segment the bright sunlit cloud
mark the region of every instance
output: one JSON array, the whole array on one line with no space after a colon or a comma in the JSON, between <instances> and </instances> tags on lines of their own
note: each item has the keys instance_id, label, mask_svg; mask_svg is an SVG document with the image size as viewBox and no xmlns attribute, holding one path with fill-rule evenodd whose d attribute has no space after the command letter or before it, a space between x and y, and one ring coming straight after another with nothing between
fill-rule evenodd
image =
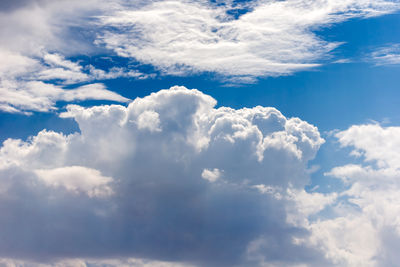
<instances>
[{"instance_id":1,"label":"bright sunlit cloud","mask_svg":"<svg viewBox=\"0 0 400 267\"><path fill-rule=\"evenodd\" d=\"M289 258L278 257L271 262L297 261L299 257L306 261L309 255L300 256L299 252L314 254L314 248L292 243L291 239L303 237L308 231L302 223L308 215L317 213L332 202L332 197L306 193L302 188L308 183L307 165L323 142L317 128L297 118L285 118L277 109L262 107L235 110L227 107L214 108L216 101L208 95L181 87L174 87L135 100L126 107L116 105L87 108L73 105L60 116L74 118L82 132L68 135L45 130L26 141L11 139L6 140L0 150L1 203L2 213L8 220L0 221L3 237L0 242L0 258L15 255L19 258L33 260L37 257L52 261L67 257L112 258L121 254L125 257L163 259L208 265L226 265L235 263L258 264L257 254L273 253L267 246L254 247L254 242L278 242L280 249L291 249L295 254ZM154 126L142 127L140 121L144 114L152 114ZM30 239L36 241L31 246L20 233L26 232L28 226ZM23 213L25 201L32 203L29 213ZM260 188L272 187L280 194L272 194ZM40 239L48 247L45 251L35 243ZM170 253L166 259L164 248L168 243ZM239 229L253 229L244 232Z\"/></svg>"},{"instance_id":2,"label":"bright sunlit cloud","mask_svg":"<svg viewBox=\"0 0 400 267\"><path fill-rule=\"evenodd\" d=\"M376 16L396 11L400 7L398 3L389 1L306 1L290 0L288 1L257 1L247 13L235 18L226 13L233 8L225 5L219 6L211 5L206 1L154 1L140 8L125 8L101 19L102 24L109 27L96 41L124 57L132 57L142 62L155 65L166 73L184 75L193 72L206 71L219 73L223 75L246 79L259 77L284 75L318 66L321 59L327 58L330 51L340 44L338 43L325 41L312 31L356 17L367 17Z\"/></svg>"},{"instance_id":3,"label":"bright sunlit cloud","mask_svg":"<svg viewBox=\"0 0 400 267\"><path fill-rule=\"evenodd\" d=\"M398 18L399 0L245 0L164 0L147 1L113 0L19 0L0 2L0 199L0 266L61 266L135 266L139 267L202 266L220 267L229 266L395 266L399 264L400 232L400 129L397 108L400 104L397 69L400 64L400 40L393 22Z\"/></svg>"},{"instance_id":4,"label":"bright sunlit cloud","mask_svg":"<svg viewBox=\"0 0 400 267\"><path fill-rule=\"evenodd\" d=\"M392 44L392 45L376 49L375 51L371 53L371 59L377 66L390 65L399 65L400 63L400 45L398 44Z\"/></svg>"}]
</instances>

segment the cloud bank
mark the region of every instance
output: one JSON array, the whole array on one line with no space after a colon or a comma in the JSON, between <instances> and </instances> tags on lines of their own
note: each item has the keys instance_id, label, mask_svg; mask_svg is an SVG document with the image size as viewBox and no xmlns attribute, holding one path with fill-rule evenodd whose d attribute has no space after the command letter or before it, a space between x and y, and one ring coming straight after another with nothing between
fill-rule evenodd
<instances>
[{"instance_id":1,"label":"cloud bank","mask_svg":"<svg viewBox=\"0 0 400 267\"><path fill-rule=\"evenodd\" d=\"M216 100L196 90L189 90L183 87L174 87L135 100L127 107L112 105L88 108L72 105L60 116L75 118L81 132L68 135L44 130L26 141L11 139L6 140L0 150L0 207L2 214L0 221L0 257L33 262L52 263L79 258L97 260L140 258L205 266L258 265L265 261L276 264L285 264L310 261L323 262L316 249L297 244L292 240L310 235L303 222L309 214L319 212L336 197L307 193L302 189L309 181L307 165L323 142L317 128L297 118L286 118L274 108L258 107L235 110L227 107L215 108ZM289 254L281 254L284 249Z\"/></svg>"},{"instance_id":2,"label":"cloud bank","mask_svg":"<svg viewBox=\"0 0 400 267\"><path fill-rule=\"evenodd\" d=\"M382 127L378 125L356 125L335 134L340 146L353 148L350 154L358 160L357 164L351 163L333 168L326 175L342 181L345 189L329 193L309 192L304 189L310 182L308 165L324 142L317 128L297 118L286 118L277 109L260 106L235 110L228 107L215 108L216 100L194 89L190 90L183 87L172 87L135 100L126 107L118 105L106 105L87 108L71 104L60 117L75 119L81 131L68 135L44 130L26 140L10 139L5 141L0 149L0 257L3 264L78 266L202 266L394 266L399 260L397 250L400 244L399 193L400 127Z\"/></svg>"}]
</instances>

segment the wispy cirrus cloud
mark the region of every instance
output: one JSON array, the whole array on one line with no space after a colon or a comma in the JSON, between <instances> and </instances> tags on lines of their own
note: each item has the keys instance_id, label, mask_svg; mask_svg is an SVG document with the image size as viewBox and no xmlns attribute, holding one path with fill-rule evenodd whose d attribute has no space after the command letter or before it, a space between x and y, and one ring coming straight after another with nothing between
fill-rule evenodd
<instances>
[{"instance_id":1,"label":"wispy cirrus cloud","mask_svg":"<svg viewBox=\"0 0 400 267\"><path fill-rule=\"evenodd\" d=\"M109 27L96 41L124 57L132 57L142 62L154 65L166 73L184 75L200 71L215 72L236 80L251 81L258 77L286 75L298 71L315 67L339 44L325 41L312 31L316 29L357 17L363 18L385 14L398 10L400 4L396 1L360 1L356 0L344 1L309 1L290 0L286 1L256 1L239 17L232 16L229 12L236 8L231 5L212 5L207 1L154 1L144 6L132 8L125 7L111 15L101 17L101 24Z\"/></svg>"},{"instance_id":2,"label":"wispy cirrus cloud","mask_svg":"<svg viewBox=\"0 0 400 267\"><path fill-rule=\"evenodd\" d=\"M57 101L65 101L69 102L74 101L81 101L90 99L95 100L107 100L121 102L126 102L130 100L106 89L104 85L100 83L96 83L85 85L72 89L64 89L59 86L38 81L23 82L9 81L2 81L0 84L0 108L1 110L13 113L24 113L28 115L33 111L46 112L57 109L55 105Z\"/></svg>"},{"instance_id":3,"label":"wispy cirrus cloud","mask_svg":"<svg viewBox=\"0 0 400 267\"><path fill-rule=\"evenodd\" d=\"M124 103L127 99L107 89L100 81L122 77L140 79L145 79L149 76L136 70L128 69L124 67L111 67L107 69L100 69L85 63L65 58L72 55L78 56L92 53L96 48L91 44L93 40L89 35L93 28L90 21L94 14L100 14L111 6L102 1L46 1L18 1L8 4L0 4L0 10L2 14L0 18L0 42L0 59L2 63L0 67L0 110L6 112L30 114L34 111L46 112L56 109L57 101L80 101L90 99L119 101Z\"/></svg>"},{"instance_id":4,"label":"wispy cirrus cloud","mask_svg":"<svg viewBox=\"0 0 400 267\"><path fill-rule=\"evenodd\" d=\"M108 90L104 84L92 82L100 81L122 77L140 79L144 79L149 76L135 70L128 70L122 67L112 67L107 70L98 69L89 64L83 66L79 63L68 60L59 54L42 53L41 57L29 57L18 53L2 50L0 53L0 60L4 63L0 68L0 110L8 112L20 113L24 113L28 114L33 111L37 111L44 112L56 109L55 106L57 101L71 101L92 99L97 100L108 100L122 102L126 102L128 99ZM76 89L66 89L65 86L79 84Z\"/></svg>"},{"instance_id":5,"label":"wispy cirrus cloud","mask_svg":"<svg viewBox=\"0 0 400 267\"><path fill-rule=\"evenodd\" d=\"M373 62L374 64L378 66L389 65L399 65L400 63L400 45L398 44L393 44L383 47L381 47L372 52L369 57L368 60Z\"/></svg>"},{"instance_id":6,"label":"wispy cirrus cloud","mask_svg":"<svg viewBox=\"0 0 400 267\"><path fill-rule=\"evenodd\" d=\"M63 85L69 85L95 82L122 77L141 79L152 77L152 73L143 73L128 66L113 67L105 69L71 60L71 56L94 55L102 53L113 53L146 64L151 64L163 74L182 75L190 75L194 73L209 72L219 75L223 80L242 83L250 83L261 77L285 75L315 67L322 63L340 42L328 42L316 34L314 30L352 18L377 16L393 12L399 8L399 2L386 0L372 1L367 0L331 1L310 1L306 2L298 0L278 1L249 1L239 4L234 1L151 1L138 1L132 2L119 0L111 1L96 0L84 1L44 1L20 1L1 5L0 30L0 60L5 63L0 67L1 91L3 100L8 99L5 95L13 94L15 89L12 85L18 84L18 90L31 98L33 102L39 101L40 90L33 94L29 91L31 87L28 82L42 83L66 90ZM54 104L39 108L35 104L20 106L15 103L1 101L0 105L1 111L29 113L33 111L48 111L55 108ZM63 98L48 99L45 95L40 95L40 99L48 103L55 103Z\"/></svg>"}]
</instances>

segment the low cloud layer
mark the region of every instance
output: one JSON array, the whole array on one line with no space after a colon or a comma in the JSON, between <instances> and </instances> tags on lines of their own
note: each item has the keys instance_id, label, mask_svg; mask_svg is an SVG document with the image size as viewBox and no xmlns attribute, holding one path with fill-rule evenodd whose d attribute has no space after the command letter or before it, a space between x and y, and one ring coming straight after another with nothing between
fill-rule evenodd
<instances>
[{"instance_id":1,"label":"low cloud layer","mask_svg":"<svg viewBox=\"0 0 400 267\"><path fill-rule=\"evenodd\" d=\"M6 140L0 150L0 256L2 263L30 266L38 264L66 266L179 266L299 266L394 266L399 260L397 250L400 246L399 201L399 127L382 127L378 125L358 125L335 134L341 146L353 148L351 154L360 163L338 166L326 173L326 179L339 179L344 185L342 190L333 189L331 193L309 192L304 189L310 182L308 163L324 142L317 128L297 118L286 118L277 109L264 107L245 108L237 110L226 107L215 108L216 102L213 98L198 91L179 87L173 87L133 101L128 106L108 105L89 108L72 105L60 117L75 119L81 132L68 135L44 130L25 141L14 139Z\"/></svg>"},{"instance_id":2,"label":"low cloud layer","mask_svg":"<svg viewBox=\"0 0 400 267\"><path fill-rule=\"evenodd\" d=\"M113 259L146 258L162 261L171 261L202 266L257 265L265 261L282 264L323 260L314 248L295 243L292 238L303 238L310 234L303 224L303 220L311 213L319 212L336 197L305 193L303 188L308 183L307 162L312 159L323 141L315 127L297 118L286 119L277 109L260 107L236 110L226 107L215 109L216 100L196 90L189 90L183 87L174 87L135 100L127 107L116 105L88 108L72 105L60 116L75 118L82 132L65 136L59 133L44 131L26 141L11 139L6 140L0 150L1 215L0 226L0 257L31 261L53 262L68 259L84 258Z\"/></svg>"}]
</instances>

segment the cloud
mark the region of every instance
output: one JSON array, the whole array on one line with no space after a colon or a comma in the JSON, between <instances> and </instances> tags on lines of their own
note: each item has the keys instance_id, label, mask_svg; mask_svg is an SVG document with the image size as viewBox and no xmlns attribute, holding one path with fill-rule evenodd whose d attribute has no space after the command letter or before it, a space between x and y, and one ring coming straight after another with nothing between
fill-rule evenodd
<instances>
[{"instance_id":1,"label":"cloud","mask_svg":"<svg viewBox=\"0 0 400 267\"><path fill-rule=\"evenodd\" d=\"M5 12L3 13L14 11L12 10L18 9L22 7L31 6L36 4L40 4L46 1L47 0L15 0L13 1L1 1L0 4L0 12Z\"/></svg>"},{"instance_id":2,"label":"cloud","mask_svg":"<svg viewBox=\"0 0 400 267\"><path fill-rule=\"evenodd\" d=\"M29 79L34 79L46 81L55 80L63 84L71 84L85 82L89 82L95 80L102 80L113 79L121 77L144 79L149 76L135 70L131 70L121 67L112 67L107 70L97 69L92 65L88 64L84 66L66 59L62 55L54 53L53 54L45 53L41 59L44 63L38 73L29 73Z\"/></svg>"},{"instance_id":3,"label":"cloud","mask_svg":"<svg viewBox=\"0 0 400 267\"><path fill-rule=\"evenodd\" d=\"M211 182L215 182L216 181L221 177L222 173L219 169L215 168L211 170L207 169L204 169L201 175L202 178Z\"/></svg>"},{"instance_id":4,"label":"cloud","mask_svg":"<svg viewBox=\"0 0 400 267\"><path fill-rule=\"evenodd\" d=\"M64 167L52 169L39 169L34 171L40 181L41 180L46 185L52 187L64 187L68 191L77 193L82 192L87 193L89 197L102 196L106 196L112 193L112 191L108 185L112 180L112 178L102 176L100 172L96 170L83 167L79 166L70 166L68 167Z\"/></svg>"},{"instance_id":5,"label":"cloud","mask_svg":"<svg viewBox=\"0 0 400 267\"><path fill-rule=\"evenodd\" d=\"M74 118L79 126L80 132L68 135L44 130L25 141L14 139L6 140L0 150L0 207L2 214L0 221L0 257L25 262L40 262L50 264L66 260L92 261L140 259L144 258L154 261L178 262L182 264L199 266L258 265L266 264L293 265L303 263L324 263L324 259L317 249L293 241L311 234L299 221L310 214L321 210L332 201L315 193L309 194L302 189L309 181L307 163L312 160L323 141L317 128L297 118L286 118L277 109L264 107L245 108L236 110L228 107L215 108L216 100L196 90L189 90L183 87L173 87L133 101L126 107L118 105L107 105L88 108L72 105L60 116ZM271 194L262 188L272 188L281 195Z\"/></svg>"},{"instance_id":6,"label":"cloud","mask_svg":"<svg viewBox=\"0 0 400 267\"><path fill-rule=\"evenodd\" d=\"M399 141L399 127L383 127L377 124L370 124L366 125L355 125L346 130L335 134L343 147L351 147L355 150L351 154L362 159L362 164L349 164L333 168L327 175L342 180L346 189L339 193L340 197L332 207L332 212L328 218L318 220L310 223L309 228L312 233L311 237L304 242L320 247L324 252L326 257L330 259L339 266L393 266L400 260L396 251L400 244L400 204L398 196L400 189L399 179L400 175L399 168L400 164Z\"/></svg>"},{"instance_id":7,"label":"cloud","mask_svg":"<svg viewBox=\"0 0 400 267\"><path fill-rule=\"evenodd\" d=\"M138 1L132 2L120 0L109 1L99 0L80 1L76 0L69 1L63 0L54 1L40 0L20 1L0 4L0 60L3 64L0 68L1 111L6 112L29 114L33 111L47 112L56 108L55 102L66 99L46 97L50 87L65 90L71 85L77 86L118 78L146 79L156 74L144 73L127 64L108 68L100 68L76 58L111 54L152 65L162 74L185 75L201 72L217 73L225 80L236 83L252 83L259 77L284 75L318 66L339 43L331 43L323 40L312 31L355 17L367 17L385 14L398 10L400 3L385 0L373 1L366 0L301 2L297 0L281 1L251 1L238 4L234 1ZM17 90L27 104L20 105L15 101L8 101ZM36 93L31 92L33 82ZM37 89L42 84L43 88Z\"/></svg>"},{"instance_id":8,"label":"cloud","mask_svg":"<svg viewBox=\"0 0 400 267\"><path fill-rule=\"evenodd\" d=\"M119 3L119 0L110 1L96 0L81 1L77 0L59 0L55 1L43 0L18 0L16 1L3 1L0 5L0 11L2 6L14 6L1 14L0 21L0 25L5 26L0 28L0 48L16 52L20 52L27 56L36 56L43 51L57 52L66 56L77 55L88 55L96 50L92 43L95 37L93 23L93 17L114 10L113 6Z\"/></svg>"},{"instance_id":9,"label":"cloud","mask_svg":"<svg viewBox=\"0 0 400 267\"><path fill-rule=\"evenodd\" d=\"M0 49L0 58L4 64L0 68L0 88L1 92L0 97L1 111L16 113L36 111L45 112L56 109L55 105L57 101L72 101L93 99L100 100L107 100L121 102L126 102L128 99L106 89L105 85L98 83L94 83L80 86L74 89L65 89L67 85L79 84L101 80L112 79L120 77L133 77L139 79L143 79L148 76L136 71L117 67L110 68L108 71L97 69L91 65L83 66L77 63L66 59L62 56L58 54L54 54L44 53L41 58L28 57L18 53L13 53Z\"/></svg>"},{"instance_id":10,"label":"cloud","mask_svg":"<svg viewBox=\"0 0 400 267\"><path fill-rule=\"evenodd\" d=\"M112 15L100 17L102 25L107 27L103 34L99 36L97 42L114 51L121 56L134 58L142 62L153 65L168 74L186 75L195 72L215 72L230 77L235 80L252 81L257 77L285 75L318 66L321 59L326 58L328 53L340 44L325 41L318 37L313 31L351 18L376 16L396 11L400 7L397 1L361 1L357 0L343 1L306 1L290 0L286 1L256 1L244 8L247 12L237 17L230 15L242 7L220 4L213 5L206 1L152 1L146 5L130 7L124 5Z\"/></svg>"},{"instance_id":11,"label":"cloud","mask_svg":"<svg viewBox=\"0 0 400 267\"><path fill-rule=\"evenodd\" d=\"M99 83L86 85L73 89L64 89L61 87L56 85L44 83L40 81L21 82L9 81L0 81L0 88L1 92L0 96L1 110L14 113L34 111L38 111L45 112L56 109L55 105L57 101L72 101L92 99L97 100L110 100L120 102L126 102L128 99L119 95L119 94L106 90L104 85Z\"/></svg>"},{"instance_id":12,"label":"cloud","mask_svg":"<svg viewBox=\"0 0 400 267\"><path fill-rule=\"evenodd\" d=\"M388 65L399 65L400 63L400 45L398 44L394 44L389 46L379 48L372 52L370 56L370 60L372 60L377 66Z\"/></svg>"},{"instance_id":13,"label":"cloud","mask_svg":"<svg viewBox=\"0 0 400 267\"><path fill-rule=\"evenodd\" d=\"M106 87L98 84L88 85L77 90L67 90L67 85L81 86L81 84L121 77L140 79L144 79L149 76L135 70L130 70L125 67L114 67L106 69L99 69L87 63L69 60L66 56L76 55L80 56L93 54L95 49L88 35L81 39L76 32L85 33L93 30L90 21L93 14L101 14L107 5L102 1L54 1L18 1L12 4L0 17L0 44L0 60L2 64L0 68L0 109L5 112L29 114L33 111L47 112L54 109L57 101L70 101L92 99L120 101L127 100L113 92L106 93ZM89 92L89 87L93 93L94 88L98 88L96 96Z\"/></svg>"},{"instance_id":14,"label":"cloud","mask_svg":"<svg viewBox=\"0 0 400 267\"><path fill-rule=\"evenodd\" d=\"M347 131L340 132L335 135L339 140L340 144L343 146L349 146L354 148L352 154L363 155L368 162L375 162L380 167L400 168L400 155L399 151L400 147L400 141L397 137L400 133L400 127L388 127L384 128L377 124L369 124L367 125L358 125L350 127Z\"/></svg>"},{"instance_id":15,"label":"cloud","mask_svg":"<svg viewBox=\"0 0 400 267\"><path fill-rule=\"evenodd\" d=\"M37 264L76 266L89 263L95 266L141 265L225 266L229 265L250 266L394 266L399 260L397 250L400 246L400 204L398 198L400 187L399 127L383 127L377 124L355 125L346 130L333 133L341 146L353 148L350 153L358 162L335 167L325 174L343 182L344 190L328 193L308 192L304 189L309 183L309 164L324 141L315 127L297 118L287 118L274 108L258 107L234 110L228 107L215 108L216 101L208 95L181 87L172 87L135 100L126 107L118 105L107 105L88 108L70 104L61 117L75 119L81 132L66 135L44 130L27 140L7 139L0 149L0 206L2 213L0 220L0 257L5 264L17 263L31 266Z\"/></svg>"}]
</instances>

